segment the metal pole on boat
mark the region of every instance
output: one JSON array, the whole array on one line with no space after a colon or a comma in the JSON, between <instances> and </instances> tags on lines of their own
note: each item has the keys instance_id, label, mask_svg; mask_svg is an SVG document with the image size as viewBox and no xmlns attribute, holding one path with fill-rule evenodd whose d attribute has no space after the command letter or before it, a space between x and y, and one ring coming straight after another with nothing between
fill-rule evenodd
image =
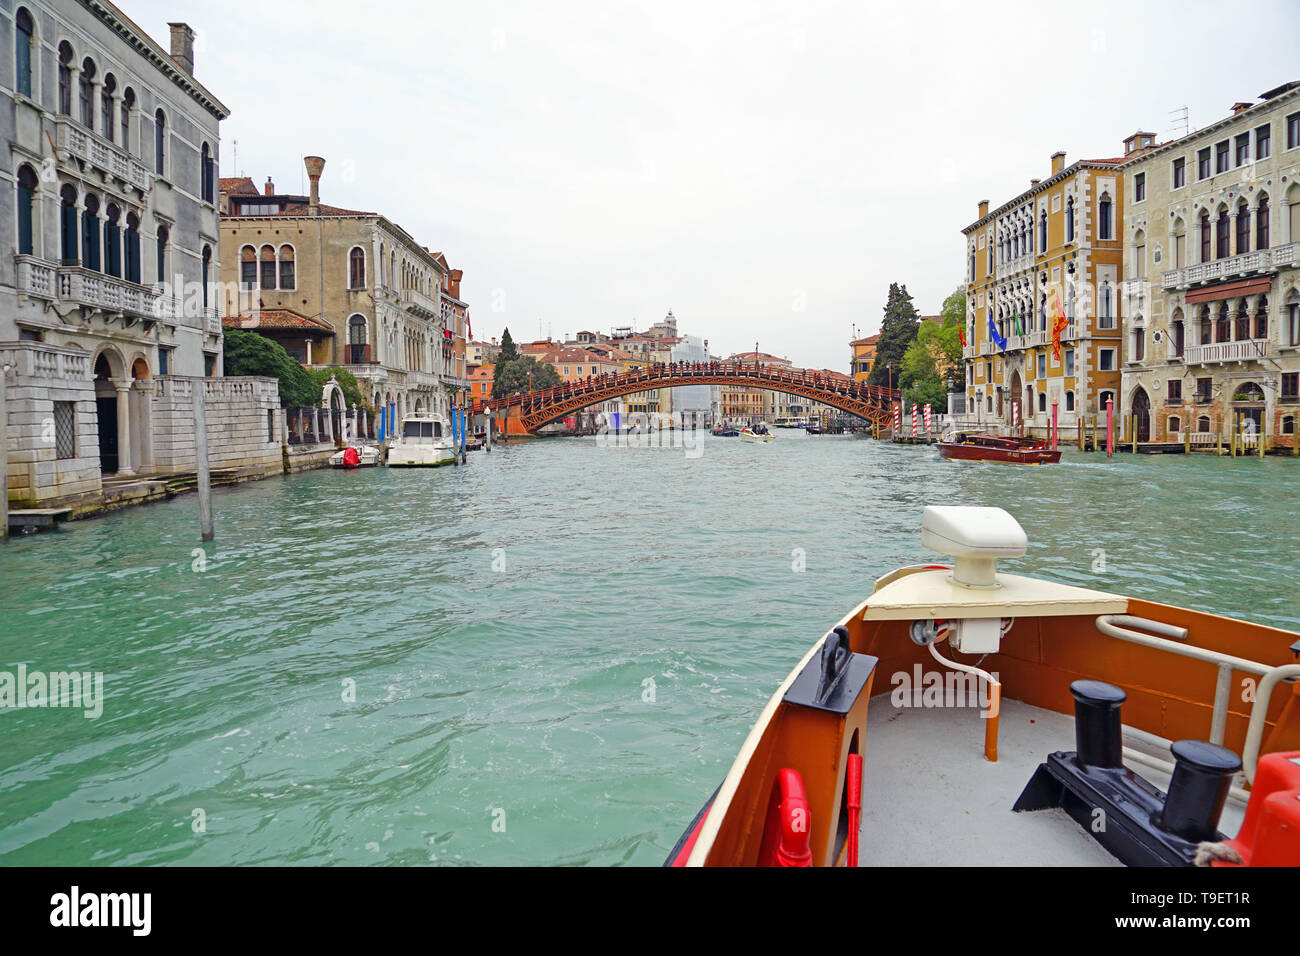
<instances>
[{"instance_id":1,"label":"metal pole on boat","mask_svg":"<svg viewBox=\"0 0 1300 956\"><path fill-rule=\"evenodd\" d=\"M1107 423L1106 434L1106 453L1108 458L1113 457L1114 449L1114 419L1113 398L1108 398L1106 406Z\"/></svg>"},{"instance_id":2,"label":"metal pole on boat","mask_svg":"<svg viewBox=\"0 0 1300 956\"><path fill-rule=\"evenodd\" d=\"M195 432L196 474L200 516L201 540L210 542L214 537L213 519L210 492L210 478L208 444L206 424L205 393L206 379L199 379L192 382L192 404Z\"/></svg>"},{"instance_id":3,"label":"metal pole on boat","mask_svg":"<svg viewBox=\"0 0 1300 956\"><path fill-rule=\"evenodd\" d=\"M1058 413L1058 402L1054 400L1052 404L1051 439L1051 448L1054 452L1057 448L1059 432Z\"/></svg>"}]
</instances>

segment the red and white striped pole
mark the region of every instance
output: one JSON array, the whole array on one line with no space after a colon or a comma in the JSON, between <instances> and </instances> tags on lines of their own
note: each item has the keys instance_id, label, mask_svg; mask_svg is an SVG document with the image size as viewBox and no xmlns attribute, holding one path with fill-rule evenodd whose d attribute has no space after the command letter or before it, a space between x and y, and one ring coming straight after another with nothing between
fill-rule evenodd
<instances>
[{"instance_id":1,"label":"red and white striped pole","mask_svg":"<svg viewBox=\"0 0 1300 956\"><path fill-rule=\"evenodd\" d=\"M1019 433L1020 421L1020 406L1019 402L1012 402L1012 421L1013 431Z\"/></svg>"},{"instance_id":2,"label":"red and white striped pole","mask_svg":"<svg viewBox=\"0 0 1300 956\"><path fill-rule=\"evenodd\" d=\"M901 404L894 404L894 431L895 435L901 435Z\"/></svg>"},{"instance_id":3,"label":"red and white striped pole","mask_svg":"<svg viewBox=\"0 0 1300 956\"><path fill-rule=\"evenodd\" d=\"M1058 403L1053 400L1052 407L1051 440L1051 449L1056 450L1057 446L1059 429L1058 422Z\"/></svg>"},{"instance_id":4,"label":"red and white striped pole","mask_svg":"<svg viewBox=\"0 0 1300 956\"><path fill-rule=\"evenodd\" d=\"M925 431L928 435L931 431L932 419L932 406L928 402L924 407L924 423Z\"/></svg>"},{"instance_id":5,"label":"red and white striped pole","mask_svg":"<svg viewBox=\"0 0 1300 956\"><path fill-rule=\"evenodd\" d=\"M915 438L918 434L918 407L914 404L911 409L912 415L911 429L912 437Z\"/></svg>"}]
</instances>

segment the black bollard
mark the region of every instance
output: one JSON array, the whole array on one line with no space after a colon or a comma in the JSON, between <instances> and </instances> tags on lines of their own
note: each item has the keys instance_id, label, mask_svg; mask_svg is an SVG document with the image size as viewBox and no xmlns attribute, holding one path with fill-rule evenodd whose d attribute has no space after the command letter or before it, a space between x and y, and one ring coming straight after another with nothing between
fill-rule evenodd
<instances>
[{"instance_id":1,"label":"black bollard","mask_svg":"<svg viewBox=\"0 0 1300 956\"><path fill-rule=\"evenodd\" d=\"M1080 680L1071 683L1070 690L1075 700L1076 746L1078 761L1084 768L1119 769L1123 768L1120 706L1126 699L1126 693L1114 685L1092 680Z\"/></svg>"},{"instance_id":2,"label":"black bollard","mask_svg":"<svg viewBox=\"0 0 1300 956\"><path fill-rule=\"evenodd\" d=\"M1231 750L1209 742L1193 740L1183 740L1172 744L1175 768L1158 825L1164 829L1192 842L1218 839L1217 826L1233 777L1242 767L1241 758Z\"/></svg>"}]
</instances>

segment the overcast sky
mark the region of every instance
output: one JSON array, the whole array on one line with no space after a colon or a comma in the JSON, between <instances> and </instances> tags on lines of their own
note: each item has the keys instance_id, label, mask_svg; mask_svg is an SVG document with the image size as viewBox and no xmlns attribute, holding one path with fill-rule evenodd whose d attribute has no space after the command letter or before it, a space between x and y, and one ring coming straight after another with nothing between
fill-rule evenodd
<instances>
[{"instance_id":1,"label":"overcast sky","mask_svg":"<svg viewBox=\"0 0 1300 956\"><path fill-rule=\"evenodd\" d=\"M323 202L384 213L462 270L476 337L498 336L507 325L517 340L652 323L672 308L682 331L707 337L715 354L760 347L803 365L847 370L849 336L877 331L890 281L905 283L921 313L933 313L963 278L962 228L976 218L977 200L1005 201L1048 173L1050 153L1063 148L1069 160L1120 155L1122 138L1140 128L1168 137L1171 110L1187 105L1193 130L1225 116L1230 105L1300 76L1300 5L1293 0L1249 3L891 3L649 3L352 2L117 0L165 48L168 19L186 19L199 33L195 75L233 111L222 127L221 174L274 179L280 191L304 190L303 155L324 156Z\"/></svg>"}]
</instances>

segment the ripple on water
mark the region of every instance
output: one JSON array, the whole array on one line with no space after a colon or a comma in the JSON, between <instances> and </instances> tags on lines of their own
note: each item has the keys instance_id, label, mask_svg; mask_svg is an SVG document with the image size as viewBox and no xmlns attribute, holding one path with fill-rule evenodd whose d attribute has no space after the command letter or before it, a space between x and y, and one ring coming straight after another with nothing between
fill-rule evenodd
<instances>
[{"instance_id":1,"label":"ripple on water","mask_svg":"<svg viewBox=\"0 0 1300 956\"><path fill-rule=\"evenodd\" d=\"M0 552L0 667L103 670L105 707L97 721L66 710L0 710L0 863L124 864L658 864L721 778L756 713L805 648L866 594L880 573L931 557L919 545L919 512L926 503L997 504L1014 512L1028 531L1032 549L1014 570L1300 629L1295 568L1300 555L1300 506L1294 462L1125 457L1108 462L1068 451L1060 467L1028 470L943 462L932 451L791 433L768 447L712 439L695 460L679 449L616 449L576 440L501 447L457 470L316 472L216 491L217 538L197 556L193 497L72 524L56 536L15 540ZM194 834L195 811L203 811L207 832Z\"/></svg>"}]
</instances>

